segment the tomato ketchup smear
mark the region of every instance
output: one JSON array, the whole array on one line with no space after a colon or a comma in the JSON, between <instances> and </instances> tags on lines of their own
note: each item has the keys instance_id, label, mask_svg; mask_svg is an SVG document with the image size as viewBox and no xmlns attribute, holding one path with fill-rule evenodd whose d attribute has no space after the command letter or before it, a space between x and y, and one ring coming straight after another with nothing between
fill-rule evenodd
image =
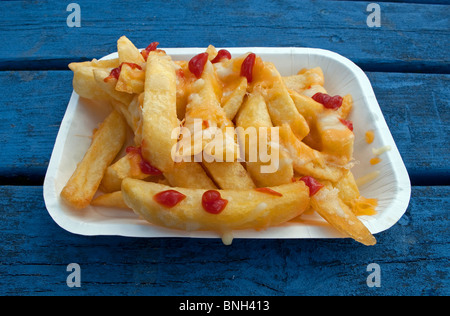
<instances>
[{"instance_id":1,"label":"tomato ketchup smear","mask_svg":"<svg viewBox=\"0 0 450 316\"><path fill-rule=\"evenodd\" d=\"M218 191L214 190L207 190L209 191L205 191L202 197L202 206L205 211L212 214L218 214L222 212L225 208L228 203L228 200L224 199L222 199L220 194Z\"/></svg>"},{"instance_id":2,"label":"tomato ketchup smear","mask_svg":"<svg viewBox=\"0 0 450 316\"><path fill-rule=\"evenodd\" d=\"M353 132L353 124L350 120L346 120L341 118L340 119L339 118L340 122L346 126Z\"/></svg>"},{"instance_id":3,"label":"tomato ketchup smear","mask_svg":"<svg viewBox=\"0 0 450 316\"><path fill-rule=\"evenodd\" d=\"M223 59L231 59L231 54L228 50L222 49L220 50L219 50L216 56L212 61L211 59L211 63L217 63L221 61Z\"/></svg>"},{"instance_id":4,"label":"tomato ketchup smear","mask_svg":"<svg viewBox=\"0 0 450 316\"><path fill-rule=\"evenodd\" d=\"M338 95L334 96L333 97L327 94L318 92L311 98L320 103L326 108L336 110L342 106L343 99L342 97Z\"/></svg>"},{"instance_id":5,"label":"tomato ketchup smear","mask_svg":"<svg viewBox=\"0 0 450 316\"><path fill-rule=\"evenodd\" d=\"M299 179L302 181L309 187L309 195L310 197L315 195L323 186L323 185L314 178L310 176L305 176Z\"/></svg>"},{"instance_id":6,"label":"tomato ketchup smear","mask_svg":"<svg viewBox=\"0 0 450 316\"><path fill-rule=\"evenodd\" d=\"M104 82L108 82L109 80L114 79L118 80L120 75L120 74L123 64L127 64L129 66L133 69L137 69L142 70L142 67L134 63L122 62L119 67L112 69L109 76L104 79Z\"/></svg>"},{"instance_id":7,"label":"tomato ketchup smear","mask_svg":"<svg viewBox=\"0 0 450 316\"><path fill-rule=\"evenodd\" d=\"M188 64L188 67L191 73L193 73L196 77L198 79L202 76L204 69L205 66L208 60L208 54L209 53L205 52L192 57Z\"/></svg>"},{"instance_id":8,"label":"tomato ketchup smear","mask_svg":"<svg viewBox=\"0 0 450 316\"><path fill-rule=\"evenodd\" d=\"M157 193L153 198L156 202L168 208L171 208L175 206L187 197L185 195L175 190L167 190Z\"/></svg>"},{"instance_id":9,"label":"tomato ketchup smear","mask_svg":"<svg viewBox=\"0 0 450 316\"><path fill-rule=\"evenodd\" d=\"M240 74L241 77L246 77L248 83L251 83L253 79L253 68L255 64L256 59L256 55L254 53L250 53L244 60L241 65L241 69Z\"/></svg>"},{"instance_id":10,"label":"tomato ketchup smear","mask_svg":"<svg viewBox=\"0 0 450 316\"><path fill-rule=\"evenodd\" d=\"M162 173L160 170L153 166L147 161L146 161L142 155L142 152L141 147L136 147L130 146L126 148L126 153L129 154L139 155L141 159L140 160L139 166L142 173L150 175L161 175Z\"/></svg>"},{"instance_id":11,"label":"tomato ketchup smear","mask_svg":"<svg viewBox=\"0 0 450 316\"><path fill-rule=\"evenodd\" d=\"M147 46L146 49L145 49L141 51L141 55L142 55L145 61L147 61L149 53L156 50L158 45L159 45L159 42L153 42Z\"/></svg>"}]
</instances>

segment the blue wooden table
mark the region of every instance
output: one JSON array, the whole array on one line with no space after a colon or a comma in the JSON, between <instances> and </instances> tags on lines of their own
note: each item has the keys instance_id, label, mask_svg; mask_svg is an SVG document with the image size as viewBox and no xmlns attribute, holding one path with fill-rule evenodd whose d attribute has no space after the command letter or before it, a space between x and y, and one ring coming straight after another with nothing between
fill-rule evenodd
<instances>
[{"instance_id":1,"label":"blue wooden table","mask_svg":"<svg viewBox=\"0 0 450 316\"><path fill-rule=\"evenodd\" d=\"M77 0L81 13L81 27L68 27L69 1L0 1L0 33L2 45L0 52L0 234L0 295L181 295L200 296L213 295L272 296L303 295L450 295L449 269L450 149L450 0L377 2L381 11L371 10L367 1L290 1L286 0L254 1L93 1ZM210 44L220 47L257 46L286 46L322 48L334 51L352 60L367 73L389 127L405 163L412 183L412 196L406 213L392 228L376 235L379 244L373 247L365 247L349 239L293 240L236 240L226 248L219 239L148 239L98 236L90 237L71 234L54 223L44 205L42 185L57 133L72 91L72 74L67 67L68 62L102 57L116 50L116 39L125 34L139 47L145 47L149 42L158 41L165 47L205 47ZM81 274L81 287L69 287L67 282L71 263L79 264ZM369 286L374 266L379 273L379 286ZM374 22L379 17L380 26L369 27Z\"/></svg>"}]
</instances>

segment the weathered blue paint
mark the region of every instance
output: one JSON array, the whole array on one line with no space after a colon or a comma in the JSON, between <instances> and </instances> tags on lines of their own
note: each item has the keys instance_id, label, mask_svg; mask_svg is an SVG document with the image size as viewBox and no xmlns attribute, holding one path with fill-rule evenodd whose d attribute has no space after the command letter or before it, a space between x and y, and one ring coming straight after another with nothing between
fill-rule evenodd
<instances>
[{"instance_id":1,"label":"weathered blue paint","mask_svg":"<svg viewBox=\"0 0 450 316\"><path fill-rule=\"evenodd\" d=\"M372 83L376 96L414 184L449 184L450 162L450 148L444 144L450 144L450 91L449 87L450 75L432 74L368 72L368 76ZM9 150L0 152L0 178L17 179L16 183L23 179L30 180L35 184L41 183L46 171L57 133L72 91L72 73L68 71L2 71L0 75L0 86L13 86L15 89L6 89L0 96L0 146Z\"/></svg>"},{"instance_id":2,"label":"weathered blue paint","mask_svg":"<svg viewBox=\"0 0 450 316\"><path fill-rule=\"evenodd\" d=\"M68 1L0 1L0 33L3 45L0 54L0 181L0 295L313 295L450 295L448 230L450 161L449 17L450 0L379 1L382 16L380 28L369 28L366 24L368 1L122 1L79 1L82 12L81 28L69 28L66 24ZM72 74L66 69L69 62L101 57L116 50L115 43L120 35L126 35L141 48L156 39L164 47L218 46L291 46L323 48L337 52L353 60L367 72L386 120L404 160L413 184L411 202L404 216L390 229L377 235L378 245L367 248L349 239L329 240L234 240L232 247L225 247L220 240L186 239L177 238L153 239L114 237L89 237L70 234L56 225L46 211L42 195L42 182L60 124L70 97ZM66 285L67 267L71 263L78 263L82 270L82 288L70 288ZM381 288L369 288L366 283L369 263L379 264L381 271Z\"/></svg>"},{"instance_id":3,"label":"weathered blue paint","mask_svg":"<svg viewBox=\"0 0 450 316\"><path fill-rule=\"evenodd\" d=\"M9 14L1 14L0 21L3 47L0 53L0 69L64 69L69 61L98 58L116 50L117 35L126 35L139 47L145 47L152 41L159 41L161 47L202 47L212 44L218 47L261 46L287 46L310 47L328 49L346 56L367 70L386 71L394 69L404 71L429 71L450 73L450 60L448 55L449 33L448 8L444 5L413 4L380 2L381 12L381 28L369 28L366 23L368 2L352 1L299 1L295 0L273 1L169 1L165 0L141 1L106 1L77 0L81 8L81 28L69 28L66 23L67 15L66 8L69 2L59 1L0 1L0 10Z\"/></svg>"},{"instance_id":4,"label":"weathered blue paint","mask_svg":"<svg viewBox=\"0 0 450 316\"><path fill-rule=\"evenodd\" d=\"M0 190L0 229L2 233L0 275L0 295L18 294L67 295L273 295L450 295L448 251L448 212L450 205L450 190L448 186L434 187L413 187L410 206L400 221L387 231L377 234L378 244L373 247L365 247L349 239L327 240L254 240L236 239L231 246L224 246L220 239L186 239L178 238L154 239L115 237L90 237L73 235L63 230L52 221L45 210L41 186L2 186ZM82 288L69 288L66 284L66 266L71 263L79 263L82 273ZM365 282L369 274L366 270L369 263L377 263L381 270L381 288L369 288Z\"/></svg>"}]
</instances>

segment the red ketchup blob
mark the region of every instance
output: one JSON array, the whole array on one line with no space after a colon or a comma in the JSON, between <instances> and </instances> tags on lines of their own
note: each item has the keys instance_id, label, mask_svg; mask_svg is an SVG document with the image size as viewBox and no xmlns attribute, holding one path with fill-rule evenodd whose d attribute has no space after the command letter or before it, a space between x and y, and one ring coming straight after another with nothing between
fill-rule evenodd
<instances>
[{"instance_id":1,"label":"red ketchup blob","mask_svg":"<svg viewBox=\"0 0 450 316\"><path fill-rule=\"evenodd\" d=\"M175 190L167 190L156 194L153 198L156 202L168 208L171 208L175 206L187 197L183 194Z\"/></svg>"},{"instance_id":2,"label":"red ketchup blob","mask_svg":"<svg viewBox=\"0 0 450 316\"><path fill-rule=\"evenodd\" d=\"M231 53L229 51L222 49L220 50L219 50L217 55L216 56L211 62L212 64L219 62L223 59L225 58L227 59L231 59Z\"/></svg>"},{"instance_id":3,"label":"red ketchup blob","mask_svg":"<svg viewBox=\"0 0 450 316\"><path fill-rule=\"evenodd\" d=\"M148 56L151 51L155 51L156 50L158 45L159 45L159 42L153 42L147 46L147 48L141 51L141 55L143 56L145 61L147 61Z\"/></svg>"},{"instance_id":4,"label":"red ketchup blob","mask_svg":"<svg viewBox=\"0 0 450 316\"><path fill-rule=\"evenodd\" d=\"M281 197L284 196L280 193L269 188L264 187L262 188L257 188L255 189L256 191L272 195Z\"/></svg>"},{"instance_id":5,"label":"red ketchup blob","mask_svg":"<svg viewBox=\"0 0 450 316\"><path fill-rule=\"evenodd\" d=\"M320 93L317 93L312 97L315 101L320 103L326 108L335 110L341 107L343 100L344 99L340 96L335 96L331 97L330 95L322 93L318 92Z\"/></svg>"},{"instance_id":6,"label":"red ketchup blob","mask_svg":"<svg viewBox=\"0 0 450 316\"><path fill-rule=\"evenodd\" d=\"M353 123L351 121L343 119L339 119L341 123L345 125L352 131L353 131Z\"/></svg>"},{"instance_id":7,"label":"red ketchup blob","mask_svg":"<svg viewBox=\"0 0 450 316\"><path fill-rule=\"evenodd\" d=\"M109 80L114 79L118 80L120 75L121 68L119 67L120 68L115 68L111 70L110 75L104 79L104 82L108 82Z\"/></svg>"},{"instance_id":8,"label":"red ketchup blob","mask_svg":"<svg viewBox=\"0 0 450 316\"><path fill-rule=\"evenodd\" d=\"M139 155L141 159L140 158L139 166L142 173L150 175L161 175L162 173L160 170L153 166L147 161L143 158L142 153L141 147L136 147L130 146L126 148L126 153L130 154Z\"/></svg>"},{"instance_id":9,"label":"red ketchup blob","mask_svg":"<svg viewBox=\"0 0 450 316\"><path fill-rule=\"evenodd\" d=\"M208 53L204 52L206 53L201 53L195 56L190 60L188 65L190 72L194 74L197 78L200 78L204 70L205 65L208 60Z\"/></svg>"},{"instance_id":10,"label":"red ketchup blob","mask_svg":"<svg viewBox=\"0 0 450 316\"><path fill-rule=\"evenodd\" d=\"M316 179L310 176L305 176L299 179L304 182L309 188L309 196L312 196L316 194L323 186L323 184L319 183Z\"/></svg>"},{"instance_id":11,"label":"red ketchup blob","mask_svg":"<svg viewBox=\"0 0 450 316\"><path fill-rule=\"evenodd\" d=\"M252 82L253 74L253 68L255 64L256 59L256 55L254 53L250 53L244 60L242 63L241 67L240 76L245 77L247 78L247 82L250 83Z\"/></svg>"},{"instance_id":12,"label":"red ketchup blob","mask_svg":"<svg viewBox=\"0 0 450 316\"><path fill-rule=\"evenodd\" d=\"M104 82L108 82L109 80L114 79L118 80L120 75L120 74L123 64L127 64L129 66L133 69L137 69L142 70L142 67L134 63L122 62L118 68L116 68L112 69L109 76L104 79Z\"/></svg>"},{"instance_id":13,"label":"red ketchup blob","mask_svg":"<svg viewBox=\"0 0 450 316\"><path fill-rule=\"evenodd\" d=\"M224 210L228 202L228 200L224 199L222 199L220 194L218 191L214 190L209 190L205 192L204 193L202 197L202 206L206 212L214 214L218 214Z\"/></svg>"}]
</instances>

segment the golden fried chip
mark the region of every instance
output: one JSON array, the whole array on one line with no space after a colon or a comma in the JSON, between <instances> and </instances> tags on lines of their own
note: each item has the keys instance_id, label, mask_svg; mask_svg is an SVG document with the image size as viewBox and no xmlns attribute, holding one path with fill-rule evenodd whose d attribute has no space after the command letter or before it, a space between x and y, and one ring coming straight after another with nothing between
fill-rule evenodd
<instances>
[{"instance_id":1,"label":"golden fried chip","mask_svg":"<svg viewBox=\"0 0 450 316\"><path fill-rule=\"evenodd\" d=\"M293 161L294 170L302 175L309 175L319 179L323 179L335 182L341 178L346 170L332 165L328 165L324 155L321 153L311 148L296 138L289 126L286 124L280 127L280 136L281 142Z\"/></svg>"},{"instance_id":2,"label":"golden fried chip","mask_svg":"<svg viewBox=\"0 0 450 316\"><path fill-rule=\"evenodd\" d=\"M140 164L142 160L141 156L132 152L127 154L108 167L105 173L101 183L101 187L103 191L108 192L120 191L121 183L123 179L128 177L138 179L145 179L151 176L141 171Z\"/></svg>"},{"instance_id":3,"label":"golden fried chip","mask_svg":"<svg viewBox=\"0 0 450 316\"><path fill-rule=\"evenodd\" d=\"M261 62L257 61L254 68L255 78L254 82L252 83L253 89L259 87L263 88L264 94L271 119L274 126L280 126L285 123L289 124L289 125L296 136L301 140L309 133L309 127L304 117L298 111L281 76L273 63L265 62Z\"/></svg>"},{"instance_id":4,"label":"golden fried chip","mask_svg":"<svg viewBox=\"0 0 450 316\"><path fill-rule=\"evenodd\" d=\"M282 151L278 151L278 157L273 157L276 153L270 142L271 133L266 133L262 136L259 132L259 127L267 130L273 127L264 98L260 93L255 91L247 96L236 118L236 125L243 128L244 132L239 139L240 143L244 145L247 170L255 183L259 187L270 187L288 183L292 180L294 173L292 160ZM246 134L250 134L251 129L254 129L255 133L252 137L257 137L257 144L250 145L250 138L247 142ZM278 165L276 169L271 172L263 172L273 163L272 159L278 159ZM271 160L262 162L260 158L261 150L265 150L270 156ZM259 139L264 136L267 136L267 148L260 148L260 144ZM254 161L250 161L250 150L254 150L255 148L258 155Z\"/></svg>"},{"instance_id":5,"label":"golden fried chip","mask_svg":"<svg viewBox=\"0 0 450 316\"><path fill-rule=\"evenodd\" d=\"M103 194L99 196L92 200L91 205L112 208L118 208L129 209L129 208L125 203L123 199L123 196L121 191L118 191L114 192Z\"/></svg>"},{"instance_id":6,"label":"golden fried chip","mask_svg":"<svg viewBox=\"0 0 450 316\"><path fill-rule=\"evenodd\" d=\"M89 62L75 62L69 64L69 68L73 71L74 75L73 80L73 87L75 92L80 96L89 99L99 101L109 101L110 98L108 93L106 93L101 89L98 86L93 73L93 69L102 69L108 72L112 69L118 67L118 59L104 60L97 61L99 60L95 59Z\"/></svg>"},{"instance_id":7,"label":"golden fried chip","mask_svg":"<svg viewBox=\"0 0 450 316\"><path fill-rule=\"evenodd\" d=\"M124 92L117 91L115 88L117 81L116 79L105 79L109 76L110 72L104 69L94 69L93 71L96 84L98 88L108 94L111 98L120 102L127 106L128 106L135 96Z\"/></svg>"},{"instance_id":8,"label":"golden fried chip","mask_svg":"<svg viewBox=\"0 0 450 316\"><path fill-rule=\"evenodd\" d=\"M117 42L117 46L119 59L119 64L121 64L125 62L128 63L133 63L142 66L145 62L144 58L136 47L126 36L121 36Z\"/></svg>"},{"instance_id":9,"label":"golden fried chip","mask_svg":"<svg viewBox=\"0 0 450 316\"><path fill-rule=\"evenodd\" d=\"M228 119L233 120L243 102L244 97L247 91L247 80L244 76L238 81L237 85L230 86L224 89L224 95L222 98L222 105Z\"/></svg>"},{"instance_id":10,"label":"golden fried chip","mask_svg":"<svg viewBox=\"0 0 450 316\"><path fill-rule=\"evenodd\" d=\"M344 124L337 113L333 110L327 110L317 117L316 123L318 135L319 135L323 153L328 155L328 160L336 164L344 166L348 164L353 159L354 134L350 128Z\"/></svg>"},{"instance_id":11,"label":"golden fried chip","mask_svg":"<svg viewBox=\"0 0 450 316\"><path fill-rule=\"evenodd\" d=\"M213 214L206 211L202 205L202 199L206 190L171 187L155 183L127 178L122 182L122 190L125 202L134 212L153 224L183 230L207 230L222 233L234 230L251 228L258 229L279 225L299 215L309 207L309 188L301 181L271 188L273 193L260 192L253 189L247 190L217 190L221 198L227 201L224 209L219 214ZM155 195L168 190L174 190L184 195L184 199L177 204L170 208L159 203L154 199Z\"/></svg>"},{"instance_id":12,"label":"golden fried chip","mask_svg":"<svg viewBox=\"0 0 450 316\"><path fill-rule=\"evenodd\" d=\"M311 197L311 207L332 226L345 235L348 236L365 245L376 245L376 240L371 233L346 204L339 199L338 194L338 190L331 187L324 187Z\"/></svg>"},{"instance_id":13,"label":"golden fried chip","mask_svg":"<svg viewBox=\"0 0 450 316\"><path fill-rule=\"evenodd\" d=\"M103 176L107 168L118 154L124 143L126 138L126 124L124 119L117 111L113 111L104 121L99 127L97 131L94 133L92 142L81 162L77 165L76 169L61 192L62 199L72 206L79 209L87 207L90 203L100 184Z\"/></svg>"},{"instance_id":14,"label":"golden fried chip","mask_svg":"<svg viewBox=\"0 0 450 316\"><path fill-rule=\"evenodd\" d=\"M255 188L255 185L252 179L247 172L243 165L239 162L203 162L203 166L204 166L208 173L217 185L222 189L248 189Z\"/></svg>"},{"instance_id":15,"label":"golden fried chip","mask_svg":"<svg viewBox=\"0 0 450 316\"><path fill-rule=\"evenodd\" d=\"M125 92L131 94L139 94L144 92L145 71L141 67L141 69L135 67L131 64L124 63L121 67L120 75L115 87L117 91Z\"/></svg>"},{"instance_id":16,"label":"golden fried chip","mask_svg":"<svg viewBox=\"0 0 450 316\"><path fill-rule=\"evenodd\" d=\"M209 178L205 171L199 163L195 162L181 162L179 163L175 163L172 170L164 173L164 175L170 184L171 186L178 187L188 188L205 189L215 189L217 188L213 181Z\"/></svg>"},{"instance_id":17,"label":"golden fried chip","mask_svg":"<svg viewBox=\"0 0 450 316\"><path fill-rule=\"evenodd\" d=\"M174 66L170 56L158 54L150 51L147 61L144 98L142 112L143 117L142 134L142 153L144 158L161 171L165 172L169 171L173 168L172 149L176 144L176 139L172 139L172 132L179 126L177 117L176 100L176 78Z\"/></svg>"}]
</instances>

